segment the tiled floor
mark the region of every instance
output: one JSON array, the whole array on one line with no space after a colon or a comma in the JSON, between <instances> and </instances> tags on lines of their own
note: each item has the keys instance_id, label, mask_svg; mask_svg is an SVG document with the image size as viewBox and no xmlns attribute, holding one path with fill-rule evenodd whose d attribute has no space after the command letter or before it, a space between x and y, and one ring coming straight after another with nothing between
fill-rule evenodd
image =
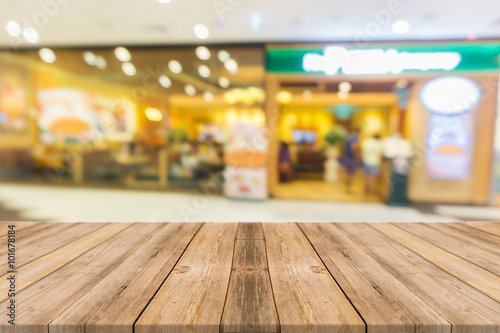
<instances>
[{"instance_id":1,"label":"tiled floor","mask_svg":"<svg viewBox=\"0 0 500 333\"><path fill-rule=\"evenodd\" d=\"M258 222L262 221L277 222L400 222L449 222L474 219L491 221L500 220L500 210L494 208L476 207L436 206L426 210L409 207L388 207L382 203L349 203L321 201L280 200L252 201L229 200L222 197L204 196L196 193L188 194L124 190L86 189L59 187L3 184L0 187L0 204L4 207L0 212L0 221L19 220L40 221L131 222L135 221L150 222Z\"/></svg>"}]
</instances>

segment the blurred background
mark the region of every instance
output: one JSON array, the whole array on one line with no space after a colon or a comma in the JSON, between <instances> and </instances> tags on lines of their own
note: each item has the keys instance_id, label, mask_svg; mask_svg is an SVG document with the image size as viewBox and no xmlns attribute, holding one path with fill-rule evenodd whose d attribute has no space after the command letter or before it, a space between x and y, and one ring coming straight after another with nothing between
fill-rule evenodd
<instances>
[{"instance_id":1,"label":"blurred background","mask_svg":"<svg viewBox=\"0 0 500 333\"><path fill-rule=\"evenodd\" d=\"M123 1L27 0L0 4L0 221L362 221L421 221L500 220L500 134L499 111L500 7L495 1L430 1L378 0L286 2L254 0L127 0Z\"/></svg>"}]
</instances>

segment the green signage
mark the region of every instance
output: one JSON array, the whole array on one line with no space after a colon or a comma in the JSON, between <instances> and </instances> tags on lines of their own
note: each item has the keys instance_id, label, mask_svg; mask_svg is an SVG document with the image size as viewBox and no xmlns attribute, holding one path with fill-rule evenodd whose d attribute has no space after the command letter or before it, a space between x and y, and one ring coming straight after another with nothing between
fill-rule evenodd
<instances>
[{"instance_id":1,"label":"green signage","mask_svg":"<svg viewBox=\"0 0 500 333\"><path fill-rule=\"evenodd\" d=\"M432 73L487 72L499 71L500 40L499 42L454 42L432 43L405 43L383 44L374 43L363 47L347 44L283 46L271 46L266 49L266 68L268 73L275 74L308 75L378 75Z\"/></svg>"}]
</instances>

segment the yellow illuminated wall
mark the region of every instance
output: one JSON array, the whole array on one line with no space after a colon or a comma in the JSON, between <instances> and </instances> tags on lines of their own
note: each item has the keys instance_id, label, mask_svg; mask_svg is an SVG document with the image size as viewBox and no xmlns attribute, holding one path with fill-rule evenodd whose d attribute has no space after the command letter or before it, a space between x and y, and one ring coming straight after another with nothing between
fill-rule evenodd
<instances>
[{"instance_id":1,"label":"yellow illuminated wall","mask_svg":"<svg viewBox=\"0 0 500 333\"><path fill-rule=\"evenodd\" d=\"M202 108L193 109L193 108L180 107L172 106L170 110L170 126L173 128L183 128L187 133L190 140L195 140L199 132L200 128L203 124L219 124L225 133L229 124L236 123L243 123L261 126L265 126L265 117L262 108L232 107Z\"/></svg>"},{"instance_id":2,"label":"yellow illuminated wall","mask_svg":"<svg viewBox=\"0 0 500 333\"><path fill-rule=\"evenodd\" d=\"M335 116L330 107L312 107L292 106L288 105L282 107L278 131L279 138L285 142L292 143L292 131L295 129L308 129L317 131L318 135L318 145L323 144L323 139L329 130L335 123ZM351 128L360 128L363 137L368 137L379 133L382 137L390 134L389 122L390 116L390 107L360 107L351 117Z\"/></svg>"},{"instance_id":3,"label":"yellow illuminated wall","mask_svg":"<svg viewBox=\"0 0 500 333\"><path fill-rule=\"evenodd\" d=\"M292 131L295 129L308 129L317 131L318 135L318 143L322 142L322 139L334 123L334 116L330 109L325 107L305 107L283 106L279 123L278 134L280 139L288 143L292 143Z\"/></svg>"},{"instance_id":4,"label":"yellow illuminated wall","mask_svg":"<svg viewBox=\"0 0 500 333\"><path fill-rule=\"evenodd\" d=\"M389 124L390 116L390 107L362 107L353 115L352 120L352 128L360 128L363 137L369 137L378 134L384 137L390 135L390 128Z\"/></svg>"}]
</instances>

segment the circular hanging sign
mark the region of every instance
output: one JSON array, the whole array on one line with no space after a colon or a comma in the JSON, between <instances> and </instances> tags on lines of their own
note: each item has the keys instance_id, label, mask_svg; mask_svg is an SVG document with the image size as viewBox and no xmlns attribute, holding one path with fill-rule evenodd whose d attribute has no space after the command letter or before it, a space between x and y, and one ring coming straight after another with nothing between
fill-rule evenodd
<instances>
[{"instance_id":1,"label":"circular hanging sign","mask_svg":"<svg viewBox=\"0 0 500 333\"><path fill-rule=\"evenodd\" d=\"M475 107L479 102L481 95L480 88L474 81L461 77L444 77L442 78L435 79L425 84L420 93L420 99L424 106L432 112L447 115L454 115L463 113L468 111Z\"/></svg>"}]
</instances>

